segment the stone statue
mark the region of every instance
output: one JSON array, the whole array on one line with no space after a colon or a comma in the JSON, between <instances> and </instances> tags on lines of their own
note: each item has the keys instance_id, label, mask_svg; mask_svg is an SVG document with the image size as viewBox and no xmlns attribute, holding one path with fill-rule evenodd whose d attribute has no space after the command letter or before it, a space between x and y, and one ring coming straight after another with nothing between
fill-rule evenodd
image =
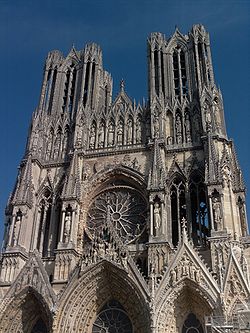
<instances>
[{"instance_id":1,"label":"stone statue","mask_svg":"<svg viewBox=\"0 0 250 333\"><path fill-rule=\"evenodd\" d=\"M36 151L37 150L38 142L38 133L36 132L35 131L34 135L32 147L33 151Z\"/></svg>"},{"instance_id":2,"label":"stone statue","mask_svg":"<svg viewBox=\"0 0 250 333\"><path fill-rule=\"evenodd\" d=\"M98 147L100 147L100 148L104 146L104 124L101 124L99 131L98 140Z\"/></svg>"},{"instance_id":3,"label":"stone statue","mask_svg":"<svg viewBox=\"0 0 250 333\"><path fill-rule=\"evenodd\" d=\"M51 154L52 146L53 135L54 134L50 133L47 141L46 155L46 159L49 159Z\"/></svg>"},{"instance_id":4,"label":"stone statue","mask_svg":"<svg viewBox=\"0 0 250 333\"><path fill-rule=\"evenodd\" d=\"M114 143L114 124L111 122L110 121L108 128L108 146L112 146Z\"/></svg>"},{"instance_id":5,"label":"stone statue","mask_svg":"<svg viewBox=\"0 0 250 333\"><path fill-rule=\"evenodd\" d=\"M206 112L205 115L206 119L206 123L207 125L211 125L212 120L211 115L211 114L210 110L206 108Z\"/></svg>"},{"instance_id":6,"label":"stone statue","mask_svg":"<svg viewBox=\"0 0 250 333\"><path fill-rule=\"evenodd\" d=\"M133 136L133 126L132 121L130 118L128 121L127 127L128 125L127 132L127 144L132 144Z\"/></svg>"},{"instance_id":7,"label":"stone statue","mask_svg":"<svg viewBox=\"0 0 250 333\"><path fill-rule=\"evenodd\" d=\"M189 115L186 115L185 122L186 136L186 140L187 142L191 142L191 126L190 122Z\"/></svg>"},{"instance_id":8,"label":"stone statue","mask_svg":"<svg viewBox=\"0 0 250 333\"><path fill-rule=\"evenodd\" d=\"M172 269L170 273L171 278L171 282L173 286L177 281L177 275L175 269Z\"/></svg>"},{"instance_id":9,"label":"stone statue","mask_svg":"<svg viewBox=\"0 0 250 333\"><path fill-rule=\"evenodd\" d=\"M222 216L221 209L221 202L217 199L219 198L215 197L212 200L213 204L212 202L212 206L214 215L214 221L216 224L216 226L217 230L221 230L222 226L221 225Z\"/></svg>"},{"instance_id":10,"label":"stone statue","mask_svg":"<svg viewBox=\"0 0 250 333\"><path fill-rule=\"evenodd\" d=\"M175 128L176 126L176 136L177 144L181 144L182 142L182 129L181 118L179 114L177 114L176 119Z\"/></svg>"},{"instance_id":11,"label":"stone statue","mask_svg":"<svg viewBox=\"0 0 250 333\"><path fill-rule=\"evenodd\" d=\"M154 121L154 137L157 138L159 137L160 128L159 124L159 120L158 116L155 116Z\"/></svg>"},{"instance_id":12,"label":"stone statue","mask_svg":"<svg viewBox=\"0 0 250 333\"><path fill-rule=\"evenodd\" d=\"M158 203L155 203L154 208L154 226L156 235L158 234L161 224L161 216L160 207Z\"/></svg>"},{"instance_id":13,"label":"stone statue","mask_svg":"<svg viewBox=\"0 0 250 333\"><path fill-rule=\"evenodd\" d=\"M136 143L141 143L142 139L141 132L141 124L140 120L137 120L136 127Z\"/></svg>"},{"instance_id":14,"label":"stone statue","mask_svg":"<svg viewBox=\"0 0 250 333\"><path fill-rule=\"evenodd\" d=\"M194 136L194 138L195 142L199 142L200 140L200 123L198 115L197 114L194 118L193 122L193 126L194 132L193 130Z\"/></svg>"},{"instance_id":15,"label":"stone statue","mask_svg":"<svg viewBox=\"0 0 250 333\"><path fill-rule=\"evenodd\" d=\"M22 216L18 214L16 217L15 224L14 223L13 238L13 246L16 246L18 241L19 232L20 230L20 226L22 218Z\"/></svg>"},{"instance_id":16,"label":"stone statue","mask_svg":"<svg viewBox=\"0 0 250 333\"><path fill-rule=\"evenodd\" d=\"M95 127L93 124L90 131L90 140L89 147L90 149L94 149L95 147Z\"/></svg>"},{"instance_id":17,"label":"stone statue","mask_svg":"<svg viewBox=\"0 0 250 333\"><path fill-rule=\"evenodd\" d=\"M63 156L65 154L67 149L68 135L67 131L65 131L63 137L62 148L62 152Z\"/></svg>"},{"instance_id":18,"label":"stone statue","mask_svg":"<svg viewBox=\"0 0 250 333\"><path fill-rule=\"evenodd\" d=\"M67 211L66 213L64 225L64 242L67 243L68 243L70 239L70 235L71 225L72 215L70 211Z\"/></svg>"},{"instance_id":19,"label":"stone statue","mask_svg":"<svg viewBox=\"0 0 250 333\"><path fill-rule=\"evenodd\" d=\"M123 141L123 126L122 121L119 121L117 131L117 141L118 145L121 145Z\"/></svg>"},{"instance_id":20,"label":"stone statue","mask_svg":"<svg viewBox=\"0 0 250 333\"><path fill-rule=\"evenodd\" d=\"M56 159L58 158L59 154L59 150L61 138L61 136L62 135L58 134L55 141L54 146L53 158Z\"/></svg>"}]
</instances>

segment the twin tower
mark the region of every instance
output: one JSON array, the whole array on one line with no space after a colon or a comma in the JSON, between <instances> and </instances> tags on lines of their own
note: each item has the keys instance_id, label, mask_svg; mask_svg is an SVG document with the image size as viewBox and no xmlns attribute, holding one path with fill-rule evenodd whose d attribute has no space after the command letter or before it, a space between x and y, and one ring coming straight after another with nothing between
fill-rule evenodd
<instances>
[{"instance_id":1,"label":"twin tower","mask_svg":"<svg viewBox=\"0 0 250 333\"><path fill-rule=\"evenodd\" d=\"M15 187L6 206L5 232L1 258L0 287L1 308L0 332L48 333L53 332L98 333L105 332L124 333L203 332L217 330L215 317L219 315L225 321L244 316L249 312L249 283L250 247L245 202L245 187L232 140L227 139L222 96L214 81L209 36L202 25L194 25L188 35L183 35L177 28L172 37L166 38L162 33L152 33L148 39L148 70L149 94L147 103L137 104L126 94L124 81L120 82L120 90L116 98L112 96L113 83L111 75L103 69L101 48L95 44L88 44L81 52L72 48L66 58L58 51L50 52L46 60L39 104L32 117L24 158L21 162Z\"/></svg>"}]
</instances>

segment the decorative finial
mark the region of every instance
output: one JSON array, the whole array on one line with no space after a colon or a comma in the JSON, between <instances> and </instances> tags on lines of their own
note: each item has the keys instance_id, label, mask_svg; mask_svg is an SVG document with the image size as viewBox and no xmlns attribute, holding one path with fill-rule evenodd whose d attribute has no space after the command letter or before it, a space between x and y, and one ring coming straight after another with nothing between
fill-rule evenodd
<instances>
[{"instance_id":1,"label":"decorative finial","mask_svg":"<svg viewBox=\"0 0 250 333\"><path fill-rule=\"evenodd\" d=\"M120 81L120 91L124 91L125 85L125 83L123 79Z\"/></svg>"}]
</instances>

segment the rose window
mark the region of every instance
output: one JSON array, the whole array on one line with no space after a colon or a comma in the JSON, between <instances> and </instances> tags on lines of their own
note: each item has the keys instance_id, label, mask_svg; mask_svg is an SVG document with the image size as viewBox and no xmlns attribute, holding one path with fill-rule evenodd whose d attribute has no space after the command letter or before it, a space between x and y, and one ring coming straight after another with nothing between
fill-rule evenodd
<instances>
[{"instance_id":1,"label":"rose window","mask_svg":"<svg viewBox=\"0 0 250 333\"><path fill-rule=\"evenodd\" d=\"M88 213L87 222L88 231L92 234L97 231L102 229L106 222L109 214L110 221L120 237L125 243L129 243L138 238L144 232L146 225L146 212L147 204L139 192L129 187L123 187L108 189L103 192L95 198L91 205Z\"/></svg>"},{"instance_id":2,"label":"rose window","mask_svg":"<svg viewBox=\"0 0 250 333\"><path fill-rule=\"evenodd\" d=\"M106 304L98 315L96 319L92 329L92 333L133 333L132 325L130 320L128 316L123 308L120 303L114 300L112 300Z\"/></svg>"}]
</instances>

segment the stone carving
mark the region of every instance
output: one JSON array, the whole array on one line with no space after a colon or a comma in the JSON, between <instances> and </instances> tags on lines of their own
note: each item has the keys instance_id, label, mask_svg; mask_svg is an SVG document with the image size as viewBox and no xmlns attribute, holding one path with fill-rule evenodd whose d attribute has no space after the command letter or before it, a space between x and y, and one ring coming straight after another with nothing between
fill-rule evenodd
<instances>
[{"instance_id":1,"label":"stone carving","mask_svg":"<svg viewBox=\"0 0 250 333\"><path fill-rule=\"evenodd\" d=\"M64 243L68 243L70 239L70 235L72 219L72 212L68 210L67 210L65 215L64 228Z\"/></svg>"},{"instance_id":2,"label":"stone carving","mask_svg":"<svg viewBox=\"0 0 250 333\"><path fill-rule=\"evenodd\" d=\"M188 114L186 114L185 117L185 124L186 136L186 140L187 142L191 142L191 128L190 119Z\"/></svg>"},{"instance_id":3,"label":"stone carving","mask_svg":"<svg viewBox=\"0 0 250 333\"><path fill-rule=\"evenodd\" d=\"M170 277L171 285L174 285L181 280L185 278L188 278L194 281L199 284L201 283L201 275L200 271L189 258L185 253L183 257L181 260L178 265L170 271Z\"/></svg>"},{"instance_id":4,"label":"stone carving","mask_svg":"<svg viewBox=\"0 0 250 333\"><path fill-rule=\"evenodd\" d=\"M136 143L141 143L142 141L142 136L141 123L140 119L137 119L136 126Z\"/></svg>"},{"instance_id":5,"label":"stone carving","mask_svg":"<svg viewBox=\"0 0 250 333\"><path fill-rule=\"evenodd\" d=\"M35 316L43 319L48 332L93 333L93 322L97 331L106 331L107 327L98 328L99 313L112 296L125 308L119 314L127 313L135 333L175 333L190 330L186 321L191 310L202 325L194 327L201 331L205 329L204 316L219 313L229 317L235 301L238 297L245 302L249 300L247 256L249 251L244 186L232 141L219 133L225 133L222 97L213 80L208 36L203 27L196 25L189 34L183 35L177 30L172 39L166 39L163 34L152 34L148 41L149 59L149 100L138 105L128 97L123 82L116 98L112 97L112 76L103 68L101 49L95 44L89 44L81 51L72 50L68 56L50 56L46 63L40 103L33 115L25 156L20 165L19 177L6 209L6 229L4 245L0 258L0 331L4 333L33 332ZM26 267L35 248L39 248L36 259L43 259ZM47 304L47 297L53 288L57 294L55 301ZM235 259L235 276L227 269ZM185 226L181 227L183 215L187 219ZM210 229L214 224L219 232ZM206 129L212 131L211 135L206 134ZM114 325L110 316L109 325ZM116 332L123 331L117 326Z\"/></svg>"},{"instance_id":6,"label":"stone carving","mask_svg":"<svg viewBox=\"0 0 250 333\"><path fill-rule=\"evenodd\" d=\"M131 119L129 119L127 125L127 144L132 144L133 136L133 124Z\"/></svg>"},{"instance_id":7,"label":"stone carving","mask_svg":"<svg viewBox=\"0 0 250 333\"><path fill-rule=\"evenodd\" d=\"M98 140L98 147L101 148L104 146L104 125L102 122L99 129Z\"/></svg>"},{"instance_id":8,"label":"stone carving","mask_svg":"<svg viewBox=\"0 0 250 333\"><path fill-rule=\"evenodd\" d=\"M154 118L154 138L159 138L160 134L160 127L159 120L159 116L155 115Z\"/></svg>"},{"instance_id":9,"label":"stone carving","mask_svg":"<svg viewBox=\"0 0 250 333\"><path fill-rule=\"evenodd\" d=\"M91 172L90 167L88 163L85 163L82 169L82 178L81 176L82 181L86 181L90 175Z\"/></svg>"},{"instance_id":10,"label":"stone carving","mask_svg":"<svg viewBox=\"0 0 250 333\"><path fill-rule=\"evenodd\" d=\"M181 144L183 139L182 136L182 125L181 118L179 114L177 114L176 117L175 128L176 126L176 140L177 144Z\"/></svg>"},{"instance_id":11,"label":"stone carving","mask_svg":"<svg viewBox=\"0 0 250 333\"><path fill-rule=\"evenodd\" d=\"M154 222L155 234L158 235L159 235L160 230L161 226L161 212L160 205L156 202L154 206Z\"/></svg>"},{"instance_id":12,"label":"stone carving","mask_svg":"<svg viewBox=\"0 0 250 333\"><path fill-rule=\"evenodd\" d=\"M109 122L108 131L108 146L113 146L114 144L114 139L115 131L113 122Z\"/></svg>"},{"instance_id":13,"label":"stone carving","mask_svg":"<svg viewBox=\"0 0 250 333\"><path fill-rule=\"evenodd\" d=\"M14 225L13 236L13 246L17 246L18 240L20 229L22 218L22 214L20 213L18 213L15 219Z\"/></svg>"},{"instance_id":14,"label":"stone carving","mask_svg":"<svg viewBox=\"0 0 250 333\"><path fill-rule=\"evenodd\" d=\"M117 135L117 144L120 145L123 143L123 123L121 120L118 122Z\"/></svg>"},{"instance_id":15,"label":"stone carving","mask_svg":"<svg viewBox=\"0 0 250 333\"><path fill-rule=\"evenodd\" d=\"M215 225L217 230L222 230L222 212L221 203L217 197L213 197L212 200L212 206L213 210L214 218Z\"/></svg>"}]
</instances>

